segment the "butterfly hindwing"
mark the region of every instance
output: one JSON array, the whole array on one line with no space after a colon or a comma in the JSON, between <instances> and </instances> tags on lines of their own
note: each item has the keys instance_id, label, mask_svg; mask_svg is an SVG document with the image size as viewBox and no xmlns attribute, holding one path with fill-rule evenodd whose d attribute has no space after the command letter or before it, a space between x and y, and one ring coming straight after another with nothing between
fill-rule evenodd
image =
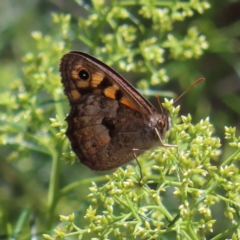
<instances>
[{"instance_id":1,"label":"butterfly hindwing","mask_svg":"<svg viewBox=\"0 0 240 240\"><path fill-rule=\"evenodd\" d=\"M105 96L91 94L93 95L84 95L79 103L72 105L70 113L67 118L68 126L66 134L71 142L72 148L82 163L86 165L93 170L103 171L112 169L121 166L134 158L133 149L149 149L158 145L159 141L153 129L146 127L143 119L140 113L122 104L119 104L118 101L107 98ZM137 151L136 155L142 153L142 151Z\"/></svg>"}]
</instances>

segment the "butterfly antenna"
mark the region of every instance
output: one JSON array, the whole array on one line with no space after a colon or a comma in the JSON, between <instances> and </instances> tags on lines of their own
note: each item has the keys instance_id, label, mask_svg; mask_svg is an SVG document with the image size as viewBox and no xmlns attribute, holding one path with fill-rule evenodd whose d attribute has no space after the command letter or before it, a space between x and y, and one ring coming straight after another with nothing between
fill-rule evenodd
<instances>
[{"instance_id":1,"label":"butterfly antenna","mask_svg":"<svg viewBox=\"0 0 240 240\"><path fill-rule=\"evenodd\" d=\"M197 84L205 80L205 78L200 78L197 80L192 84L179 96L174 100L173 104L174 104L184 95L192 88Z\"/></svg>"},{"instance_id":2,"label":"butterfly antenna","mask_svg":"<svg viewBox=\"0 0 240 240\"><path fill-rule=\"evenodd\" d=\"M164 111L163 110L162 105L160 99L160 98L157 94L156 96L157 100L160 107L161 113L162 115Z\"/></svg>"}]
</instances>

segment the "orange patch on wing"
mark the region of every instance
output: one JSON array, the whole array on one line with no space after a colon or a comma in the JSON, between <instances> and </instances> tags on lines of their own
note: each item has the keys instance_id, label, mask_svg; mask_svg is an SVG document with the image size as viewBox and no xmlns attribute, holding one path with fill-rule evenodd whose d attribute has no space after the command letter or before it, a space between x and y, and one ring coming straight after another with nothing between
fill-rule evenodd
<instances>
[{"instance_id":1,"label":"orange patch on wing","mask_svg":"<svg viewBox=\"0 0 240 240\"><path fill-rule=\"evenodd\" d=\"M76 81L75 84L78 88L88 88L90 84L89 81L88 81L78 80L80 81Z\"/></svg>"},{"instance_id":2,"label":"orange patch on wing","mask_svg":"<svg viewBox=\"0 0 240 240\"><path fill-rule=\"evenodd\" d=\"M102 81L105 76L104 73L100 72L96 72L92 74L91 79L91 85L92 87L96 87L100 84L101 84Z\"/></svg>"},{"instance_id":3,"label":"orange patch on wing","mask_svg":"<svg viewBox=\"0 0 240 240\"><path fill-rule=\"evenodd\" d=\"M73 101L78 100L81 98L81 94L76 90L72 90L69 92L68 93L69 98Z\"/></svg>"},{"instance_id":4,"label":"orange patch on wing","mask_svg":"<svg viewBox=\"0 0 240 240\"><path fill-rule=\"evenodd\" d=\"M103 91L105 96L111 98L111 99L115 99L117 97L115 95L117 90L118 90L117 86L112 86L108 87Z\"/></svg>"},{"instance_id":5,"label":"orange patch on wing","mask_svg":"<svg viewBox=\"0 0 240 240\"><path fill-rule=\"evenodd\" d=\"M122 97L120 100L121 103L130 108L137 111L140 111L139 107L132 101L128 98L126 97Z\"/></svg>"},{"instance_id":6,"label":"orange patch on wing","mask_svg":"<svg viewBox=\"0 0 240 240\"><path fill-rule=\"evenodd\" d=\"M79 78L78 71L76 70L72 70L71 72L71 76L73 80L78 80Z\"/></svg>"}]
</instances>

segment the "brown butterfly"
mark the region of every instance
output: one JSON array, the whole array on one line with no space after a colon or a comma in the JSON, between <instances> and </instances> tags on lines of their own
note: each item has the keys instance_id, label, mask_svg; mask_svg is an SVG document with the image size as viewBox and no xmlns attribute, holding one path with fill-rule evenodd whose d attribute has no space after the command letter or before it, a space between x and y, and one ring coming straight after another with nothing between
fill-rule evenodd
<instances>
[{"instance_id":1,"label":"brown butterfly","mask_svg":"<svg viewBox=\"0 0 240 240\"><path fill-rule=\"evenodd\" d=\"M145 151L160 145L164 146L163 141L166 132L170 127L170 118L167 110L163 114L159 114L149 101L144 98L132 85L114 70L99 60L83 52L73 51L64 55L61 60L60 66L60 70L65 93L68 97L71 108L70 112L66 119L68 126L66 134L71 143L72 149L76 154L82 163L86 165L93 170L97 170L101 171L113 169L122 165L134 159L134 150L141 150L136 152L137 155Z\"/></svg>"}]
</instances>

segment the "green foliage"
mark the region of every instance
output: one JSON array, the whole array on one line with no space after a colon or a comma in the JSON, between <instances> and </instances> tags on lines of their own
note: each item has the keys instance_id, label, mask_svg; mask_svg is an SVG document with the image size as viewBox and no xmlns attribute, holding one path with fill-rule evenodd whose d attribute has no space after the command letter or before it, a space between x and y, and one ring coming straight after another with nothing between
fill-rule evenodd
<instances>
[{"instance_id":1,"label":"green foliage","mask_svg":"<svg viewBox=\"0 0 240 240\"><path fill-rule=\"evenodd\" d=\"M86 239L89 235L94 236L98 239L147 239L206 239L206 236L212 235L214 239L223 239L227 236L232 236L233 240L238 236L239 220L240 177L239 170L234 163L240 158L240 138L235 136L235 128L225 128L227 138L236 151L218 167L214 165L221 152L220 139L212 136L213 128L208 119L202 120L196 125L191 124L191 115L181 117L182 123L177 124L179 108L172 107L172 102L165 101L164 107L169 108L174 125L169 133L172 135L173 141L177 146L161 148L154 151L146 162L146 156L139 159L144 176L140 183L140 176L133 167L129 166L124 170L120 168L116 170L114 174L106 176L107 183L99 186L93 181L88 198L90 204L86 211L84 218L89 221L86 228L78 227L74 221L74 213L67 216L60 216L60 220L66 224L64 228L56 228L54 238L44 234L45 239L63 239L68 236L76 236L80 239ZM229 225L218 234L214 234L214 224L222 218L228 219ZM215 212L221 205L221 211Z\"/></svg>"},{"instance_id":2,"label":"green foliage","mask_svg":"<svg viewBox=\"0 0 240 240\"><path fill-rule=\"evenodd\" d=\"M132 71L145 76L139 79L139 86L143 86L147 88L151 85L156 85L168 81L169 76L162 64L166 61L166 51L169 50L171 54L168 56L178 60L196 58L200 57L204 51L208 46L204 36L200 35L196 27L189 28L183 39L179 39L179 37L170 32L176 22L185 20L188 17L192 16L194 9L200 13L211 6L205 1L192 1L188 3L178 2L173 2L143 1L138 5L133 2L126 2L122 1L118 3L111 0L111 5L106 5L105 1L93 1L93 8L84 7L89 11L89 16L87 19L79 18L79 28L76 37L87 45L90 53L99 56L109 65L116 65L120 69L127 72ZM108 28L107 32L102 29Z\"/></svg>"},{"instance_id":3,"label":"green foliage","mask_svg":"<svg viewBox=\"0 0 240 240\"><path fill-rule=\"evenodd\" d=\"M118 169L112 174L105 176L91 177L78 167L74 178L74 166L67 172L67 164L61 172L62 161L74 163L76 158L70 150L69 143L64 134L66 127L64 119L68 111L66 98L63 94L58 68L59 60L63 54L75 48L91 53L108 64L124 72L134 73L139 88L144 89L154 87L159 95L175 96L171 91L169 95L157 89L178 75L180 79L190 75L189 83L198 76L196 68L190 69L183 75L172 62L183 62L200 58L208 47L207 39L196 26L183 26L177 32L175 26L198 14L203 14L210 6L206 0L176 1L104 1L95 1L90 6L81 2L82 13L88 17L81 17L77 20L69 14L52 14L55 30L46 36L38 30L32 33L36 47L24 56L24 76L10 81L9 91L0 94L1 117L0 139L1 159L15 165L22 176L24 198L19 201L13 201L7 209L2 209L1 230L3 234L27 240L33 233L27 222L33 212L37 212L37 230L43 232L45 239L136 239L218 239L228 238L239 239L239 172L236 163L240 156L240 137L236 137L236 128L225 127L225 134L232 151L227 155L220 155L224 149L220 143L220 139L213 136L214 128L208 118L193 125L191 114L179 117L180 107L172 107L173 101L165 101L163 105L170 111L173 124L166 141L174 146L156 149L151 155L147 153L138 159L143 170L143 179L140 180L138 167L133 167L134 163ZM7 220L7 212L17 209L16 226ZM31 199L32 208L26 207L26 199ZM60 224L56 223L55 217L60 214ZM90 193L86 187L91 182ZM51 182L47 188L49 173ZM10 197L4 199L4 203L9 201ZM222 218L226 224L221 225ZM44 200L48 193L48 201Z\"/></svg>"}]
</instances>

